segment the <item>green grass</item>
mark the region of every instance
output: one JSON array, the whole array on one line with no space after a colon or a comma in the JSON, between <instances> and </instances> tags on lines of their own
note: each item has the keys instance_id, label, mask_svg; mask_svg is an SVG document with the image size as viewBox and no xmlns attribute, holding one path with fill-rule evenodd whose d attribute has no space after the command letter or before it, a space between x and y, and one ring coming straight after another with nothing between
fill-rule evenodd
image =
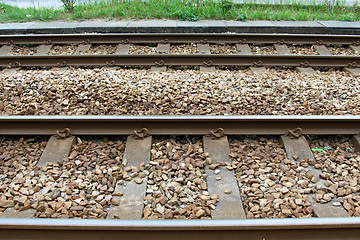
<instances>
[{"instance_id":1,"label":"green grass","mask_svg":"<svg viewBox=\"0 0 360 240\"><path fill-rule=\"evenodd\" d=\"M245 4L235 4L228 0L221 0L217 1L211 0L146 0L146 2L139 0L109 0L102 2L90 3L78 5L70 12L63 8L58 9L48 8L37 9L31 8L23 9L0 3L0 22L50 21L55 20L76 21L96 19L115 20L148 19L173 19L188 20L192 21L209 19L222 20L238 20L242 21L251 20L282 20L301 21L324 20L355 21L360 21L360 7L357 5L349 7L344 5L338 1L331 5L302 5L297 2L286 5L258 5L250 2Z\"/></svg>"}]
</instances>

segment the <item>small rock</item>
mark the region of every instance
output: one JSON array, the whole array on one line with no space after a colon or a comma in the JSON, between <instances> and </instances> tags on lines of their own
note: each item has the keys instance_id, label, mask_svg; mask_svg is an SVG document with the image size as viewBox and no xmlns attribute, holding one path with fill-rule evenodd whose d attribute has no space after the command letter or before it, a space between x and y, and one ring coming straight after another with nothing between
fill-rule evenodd
<instances>
[{"instance_id":1,"label":"small rock","mask_svg":"<svg viewBox=\"0 0 360 240\"><path fill-rule=\"evenodd\" d=\"M98 191L93 191L92 194L93 197L96 197L100 195L100 192Z\"/></svg>"},{"instance_id":2,"label":"small rock","mask_svg":"<svg viewBox=\"0 0 360 240\"><path fill-rule=\"evenodd\" d=\"M14 206L14 202L10 200L1 200L0 203L0 207L4 207L5 208Z\"/></svg>"},{"instance_id":3,"label":"small rock","mask_svg":"<svg viewBox=\"0 0 360 240\"><path fill-rule=\"evenodd\" d=\"M123 193L119 192L120 191L115 191L115 193L114 191L112 195L115 196L123 196Z\"/></svg>"},{"instance_id":4,"label":"small rock","mask_svg":"<svg viewBox=\"0 0 360 240\"><path fill-rule=\"evenodd\" d=\"M217 176L221 171L222 170L216 169L215 168L214 172Z\"/></svg>"},{"instance_id":5,"label":"small rock","mask_svg":"<svg viewBox=\"0 0 360 240\"><path fill-rule=\"evenodd\" d=\"M115 198L112 198L111 200L111 204L115 206L118 206L119 204L119 200Z\"/></svg>"},{"instance_id":6,"label":"small rock","mask_svg":"<svg viewBox=\"0 0 360 240\"><path fill-rule=\"evenodd\" d=\"M197 211L195 215L196 215L197 219L198 218L204 215L205 213L206 212L202 209L201 209Z\"/></svg>"},{"instance_id":7,"label":"small rock","mask_svg":"<svg viewBox=\"0 0 360 240\"><path fill-rule=\"evenodd\" d=\"M156 208L156 211L162 214L164 213L165 209L165 207L159 204L158 204Z\"/></svg>"},{"instance_id":8,"label":"small rock","mask_svg":"<svg viewBox=\"0 0 360 240\"><path fill-rule=\"evenodd\" d=\"M81 211L85 208L82 206L73 206L75 207L71 207L70 210L71 211Z\"/></svg>"},{"instance_id":9,"label":"small rock","mask_svg":"<svg viewBox=\"0 0 360 240\"><path fill-rule=\"evenodd\" d=\"M226 189L225 192L227 194L231 194L232 192L232 190L230 189Z\"/></svg>"}]
</instances>

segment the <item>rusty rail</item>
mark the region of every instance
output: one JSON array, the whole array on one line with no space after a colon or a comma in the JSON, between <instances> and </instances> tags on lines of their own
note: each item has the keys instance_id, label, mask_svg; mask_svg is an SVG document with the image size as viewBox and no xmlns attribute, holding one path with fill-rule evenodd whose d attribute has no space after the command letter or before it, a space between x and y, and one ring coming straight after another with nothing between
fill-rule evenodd
<instances>
[{"instance_id":1,"label":"rusty rail","mask_svg":"<svg viewBox=\"0 0 360 240\"><path fill-rule=\"evenodd\" d=\"M352 218L321 218L299 219L268 219L234 220L96 220L44 219L0 219L0 239L14 240L21 239L72 239L116 239L120 237L126 239L152 239L163 240L171 238L175 240L192 239L216 240L221 239L254 239L258 240L283 239L327 239L332 240L339 239L357 239L360 233L360 219L356 217Z\"/></svg>"},{"instance_id":2,"label":"rusty rail","mask_svg":"<svg viewBox=\"0 0 360 240\"><path fill-rule=\"evenodd\" d=\"M180 33L164 33L154 34L140 33L142 34L135 33L133 34L42 34L20 35L0 35L0 44L12 43L17 44L41 44L45 43L64 44L81 43L87 41L90 43L100 44L121 43L158 43L165 40L171 43L196 43L201 41L205 41L209 43L278 43L309 44L321 43L322 44L353 44L358 45L360 40L360 35L332 35L310 34L231 34L227 33L221 34L191 33L184 34Z\"/></svg>"},{"instance_id":3,"label":"rusty rail","mask_svg":"<svg viewBox=\"0 0 360 240\"><path fill-rule=\"evenodd\" d=\"M360 66L360 56L329 56L313 55L309 56L305 55L279 55L275 54L267 55L245 55L231 54L227 55L221 54L149 54L143 55L132 54L120 55L112 54L110 55L26 55L0 56L0 67L55 67L59 66L63 67L68 66L78 67L83 66L95 66L99 67L106 66L158 66L161 61L161 65L170 66L195 65L196 66L208 65L219 66L285 66L292 67L296 66L313 67L355 67Z\"/></svg>"},{"instance_id":4,"label":"rusty rail","mask_svg":"<svg viewBox=\"0 0 360 240\"><path fill-rule=\"evenodd\" d=\"M224 133L228 135L248 135L252 134L259 135L279 135L286 134L291 130L298 128L302 129L303 134L360 134L360 116L0 116L0 135L53 135L60 129L69 128L74 135L128 135L133 134L135 130L147 129L150 135L205 135L220 128L224 128Z\"/></svg>"}]
</instances>

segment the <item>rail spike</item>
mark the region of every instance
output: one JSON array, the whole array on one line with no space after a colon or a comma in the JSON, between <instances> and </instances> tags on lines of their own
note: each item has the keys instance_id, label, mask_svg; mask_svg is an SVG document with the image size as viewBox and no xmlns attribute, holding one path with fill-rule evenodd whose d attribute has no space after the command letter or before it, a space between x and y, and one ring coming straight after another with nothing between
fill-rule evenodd
<instances>
[{"instance_id":1,"label":"rail spike","mask_svg":"<svg viewBox=\"0 0 360 240\"><path fill-rule=\"evenodd\" d=\"M169 40L168 39L165 39L161 40L161 43L164 44L168 44L169 42Z\"/></svg>"},{"instance_id":2,"label":"rail spike","mask_svg":"<svg viewBox=\"0 0 360 240\"><path fill-rule=\"evenodd\" d=\"M303 132L302 128L298 128L300 127L297 128L293 130L289 130L287 135L292 139L296 139L300 138L303 134Z\"/></svg>"},{"instance_id":3,"label":"rail spike","mask_svg":"<svg viewBox=\"0 0 360 240\"><path fill-rule=\"evenodd\" d=\"M114 61L110 61L112 62L106 62L106 66L109 67L114 67L116 62Z\"/></svg>"},{"instance_id":4,"label":"rail spike","mask_svg":"<svg viewBox=\"0 0 360 240\"><path fill-rule=\"evenodd\" d=\"M155 66L157 67L161 67L164 66L165 63L164 60L159 60L161 61L155 62Z\"/></svg>"},{"instance_id":5,"label":"rail spike","mask_svg":"<svg viewBox=\"0 0 360 240\"><path fill-rule=\"evenodd\" d=\"M348 62L348 67L351 68L356 68L357 64L356 62L350 62L349 64Z\"/></svg>"},{"instance_id":6,"label":"rail spike","mask_svg":"<svg viewBox=\"0 0 360 240\"><path fill-rule=\"evenodd\" d=\"M211 130L210 133L210 137L211 135L212 139L219 139L224 136L225 136L224 131L224 129L223 128L219 128L215 131Z\"/></svg>"},{"instance_id":7,"label":"rail spike","mask_svg":"<svg viewBox=\"0 0 360 240\"><path fill-rule=\"evenodd\" d=\"M13 63L10 63L7 68L11 69L12 68L16 68L21 67L21 63L17 62Z\"/></svg>"},{"instance_id":8,"label":"rail spike","mask_svg":"<svg viewBox=\"0 0 360 240\"><path fill-rule=\"evenodd\" d=\"M213 66L213 63L210 59L209 61L205 61L204 64L206 67L210 67Z\"/></svg>"},{"instance_id":9,"label":"rail spike","mask_svg":"<svg viewBox=\"0 0 360 240\"><path fill-rule=\"evenodd\" d=\"M83 40L82 43L83 44L90 44L90 42L91 44L90 39L85 39L87 40Z\"/></svg>"},{"instance_id":10,"label":"rail spike","mask_svg":"<svg viewBox=\"0 0 360 240\"><path fill-rule=\"evenodd\" d=\"M300 65L302 67L309 67L310 63L307 61L303 61L305 62L301 62Z\"/></svg>"},{"instance_id":11,"label":"rail spike","mask_svg":"<svg viewBox=\"0 0 360 240\"><path fill-rule=\"evenodd\" d=\"M14 41L12 40L11 40L5 43L7 44L4 45L10 46L14 45Z\"/></svg>"},{"instance_id":12,"label":"rail spike","mask_svg":"<svg viewBox=\"0 0 360 240\"><path fill-rule=\"evenodd\" d=\"M64 61L60 63L59 61L57 64L57 66L60 67L66 67L67 63L68 62Z\"/></svg>"},{"instance_id":13,"label":"rail spike","mask_svg":"<svg viewBox=\"0 0 360 240\"><path fill-rule=\"evenodd\" d=\"M146 128L142 128L142 130L140 131L134 130L134 133L135 139L140 140L141 140L148 136L148 129Z\"/></svg>"},{"instance_id":14,"label":"rail spike","mask_svg":"<svg viewBox=\"0 0 360 240\"><path fill-rule=\"evenodd\" d=\"M67 138L71 136L71 132L69 128L66 128L62 130L57 130L56 133L57 138L62 139L63 139Z\"/></svg>"},{"instance_id":15,"label":"rail spike","mask_svg":"<svg viewBox=\"0 0 360 240\"><path fill-rule=\"evenodd\" d=\"M285 43L284 39L281 39L276 42L281 45L285 44Z\"/></svg>"},{"instance_id":16,"label":"rail spike","mask_svg":"<svg viewBox=\"0 0 360 240\"><path fill-rule=\"evenodd\" d=\"M259 62L254 62L254 67L262 67L263 66L263 62L261 61L257 61Z\"/></svg>"}]
</instances>

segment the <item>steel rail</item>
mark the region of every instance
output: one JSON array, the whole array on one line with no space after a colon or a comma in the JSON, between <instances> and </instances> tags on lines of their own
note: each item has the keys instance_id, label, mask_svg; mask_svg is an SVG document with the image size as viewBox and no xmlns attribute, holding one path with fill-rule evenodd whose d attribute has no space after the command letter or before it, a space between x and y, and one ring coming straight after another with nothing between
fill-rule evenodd
<instances>
[{"instance_id":1,"label":"steel rail","mask_svg":"<svg viewBox=\"0 0 360 240\"><path fill-rule=\"evenodd\" d=\"M0 219L0 239L38 239L90 239L152 239L163 240L171 238L175 240L192 239L216 240L221 239L257 239L255 240L283 239L358 239L360 232L360 219L356 217L351 218L319 218L297 219L261 219L227 220L110 220L70 219Z\"/></svg>"},{"instance_id":2,"label":"steel rail","mask_svg":"<svg viewBox=\"0 0 360 240\"><path fill-rule=\"evenodd\" d=\"M18 66L27 67L45 67L68 66L78 67L85 66L95 66L99 67L106 66L157 66L161 65L170 66L179 66L190 65L199 66L203 65L224 66L283 66L293 67L297 66L320 67L343 67L350 66L355 67L360 65L360 56L346 56L296 55L280 55L276 54L266 55L213 54L144 54L118 55L114 54L108 55L94 55L30 55L0 56L0 67Z\"/></svg>"},{"instance_id":3,"label":"steel rail","mask_svg":"<svg viewBox=\"0 0 360 240\"><path fill-rule=\"evenodd\" d=\"M0 44L12 43L17 44L41 44L45 43L62 44L76 44L84 42L88 42L96 44L112 44L129 42L130 43L158 43L162 41L173 43L197 43L203 41L210 43L282 43L305 44L314 44L318 43L323 44L343 44L347 45L352 44L359 44L360 35L332 35L310 34L236 34L231 33L217 34L195 33L160 33L156 34L152 33L137 33L131 34L125 33L127 34L42 34L20 35L0 35Z\"/></svg>"},{"instance_id":4,"label":"steel rail","mask_svg":"<svg viewBox=\"0 0 360 240\"><path fill-rule=\"evenodd\" d=\"M360 134L360 116L0 116L0 135L53 135L58 130L69 128L74 135L129 135L146 127L150 135L204 135L223 127L225 135L279 135L286 134L291 130L298 128L302 129L303 134Z\"/></svg>"}]
</instances>

